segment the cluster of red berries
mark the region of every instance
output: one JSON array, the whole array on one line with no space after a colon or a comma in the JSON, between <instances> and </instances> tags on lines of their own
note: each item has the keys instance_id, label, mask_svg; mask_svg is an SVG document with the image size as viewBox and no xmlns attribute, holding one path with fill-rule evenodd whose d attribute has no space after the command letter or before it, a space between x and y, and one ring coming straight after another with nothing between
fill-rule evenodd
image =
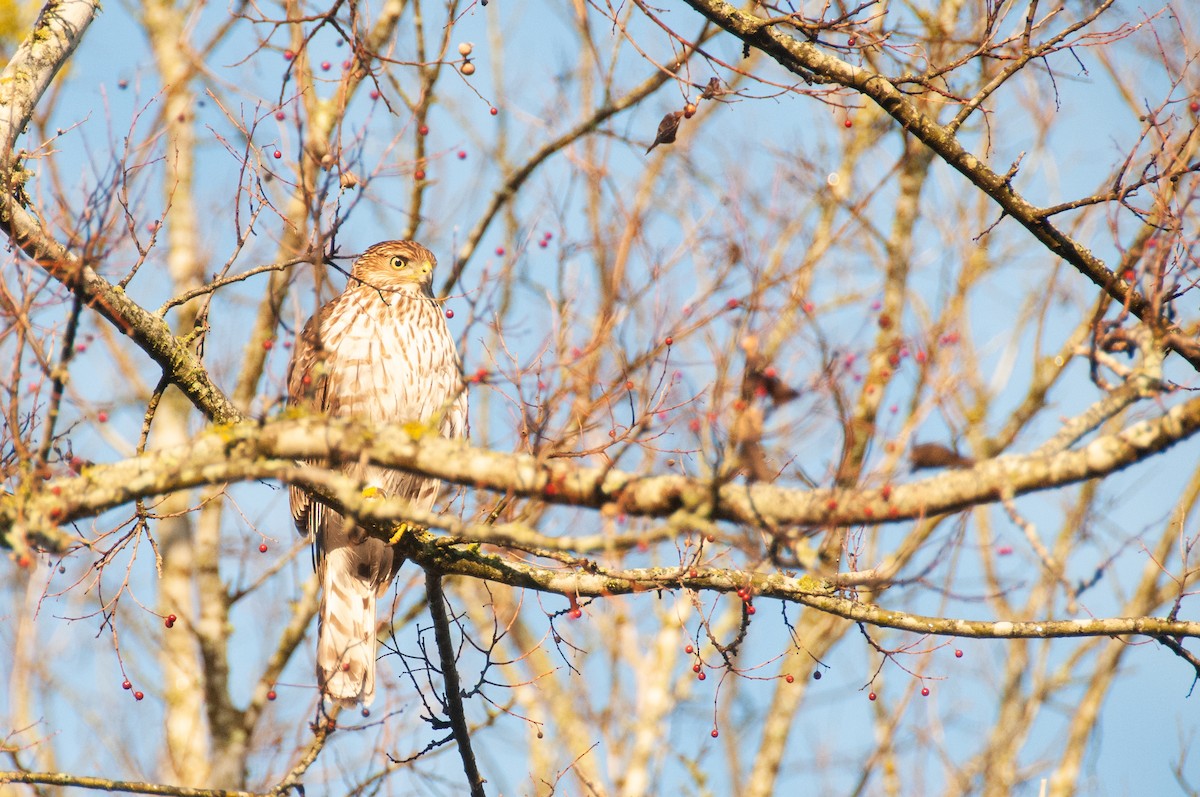
<instances>
[{"instance_id":1,"label":"cluster of red berries","mask_svg":"<svg viewBox=\"0 0 1200 797\"><path fill-rule=\"evenodd\" d=\"M751 615L755 614L756 610L752 603L753 593L750 587L745 587L737 589L736 595L742 600L745 606L746 614Z\"/></svg>"},{"instance_id":2,"label":"cluster of red berries","mask_svg":"<svg viewBox=\"0 0 1200 797\"><path fill-rule=\"evenodd\" d=\"M164 620L164 626L169 629L173 627L178 618L175 614L169 614Z\"/></svg>"}]
</instances>

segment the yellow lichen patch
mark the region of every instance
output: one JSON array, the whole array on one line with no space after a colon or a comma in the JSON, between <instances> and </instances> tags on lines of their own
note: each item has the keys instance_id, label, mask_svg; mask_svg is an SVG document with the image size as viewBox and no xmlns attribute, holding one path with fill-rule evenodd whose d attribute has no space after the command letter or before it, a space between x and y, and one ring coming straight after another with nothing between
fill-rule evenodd
<instances>
[{"instance_id":1,"label":"yellow lichen patch","mask_svg":"<svg viewBox=\"0 0 1200 797\"><path fill-rule=\"evenodd\" d=\"M370 486L364 487L361 492L361 497L365 499L381 499L383 496L380 490L377 486L371 485Z\"/></svg>"}]
</instances>

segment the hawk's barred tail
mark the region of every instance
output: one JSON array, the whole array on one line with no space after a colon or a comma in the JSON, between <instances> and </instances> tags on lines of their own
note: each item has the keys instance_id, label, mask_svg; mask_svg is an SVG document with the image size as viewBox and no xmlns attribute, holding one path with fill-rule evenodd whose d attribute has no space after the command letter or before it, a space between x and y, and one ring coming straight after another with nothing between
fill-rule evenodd
<instances>
[{"instance_id":1,"label":"hawk's barred tail","mask_svg":"<svg viewBox=\"0 0 1200 797\"><path fill-rule=\"evenodd\" d=\"M320 607L317 652L317 676L323 690L331 700L345 707L352 707L360 700L364 707L371 705L375 693L376 609L376 588L371 582L355 576L355 569L350 561L352 548L343 547L328 552L322 569L323 591Z\"/></svg>"}]
</instances>

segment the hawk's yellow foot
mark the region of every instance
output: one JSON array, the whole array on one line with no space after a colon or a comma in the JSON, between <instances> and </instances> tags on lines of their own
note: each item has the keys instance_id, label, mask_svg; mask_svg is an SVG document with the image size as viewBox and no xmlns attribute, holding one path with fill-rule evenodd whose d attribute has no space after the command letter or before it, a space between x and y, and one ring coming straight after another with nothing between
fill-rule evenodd
<instances>
[{"instance_id":1,"label":"hawk's yellow foot","mask_svg":"<svg viewBox=\"0 0 1200 797\"><path fill-rule=\"evenodd\" d=\"M405 522L399 523L395 532L389 540L390 545L398 543L403 535L410 531L417 532L421 532L429 530L424 525L420 524Z\"/></svg>"}]
</instances>

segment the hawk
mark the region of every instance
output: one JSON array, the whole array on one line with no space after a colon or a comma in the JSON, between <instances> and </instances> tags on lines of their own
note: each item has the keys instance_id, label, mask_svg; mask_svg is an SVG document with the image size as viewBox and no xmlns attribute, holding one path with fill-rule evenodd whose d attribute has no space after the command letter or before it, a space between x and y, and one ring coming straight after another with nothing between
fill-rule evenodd
<instances>
[{"instance_id":1,"label":"hawk","mask_svg":"<svg viewBox=\"0 0 1200 797\"><path fill-rule=\"evenodd\" d=\"M327 416L357 418L370 423L427 422L445 438L464 438L467 427L467 401L457 349L440 306L432 294L432 274L437 262L431 251L413 241L387 241L368 248L354 264L345 290L311 317L295 344L288 370L289 403ZM387 589L403 561L388 542L368 536L352 522L294 486L290 491L291 510L299 532L312 536L318 575L322 585L317 644L317 676L324 694L343 706L370 705L375 692L376 601ZM440 489L438 479L357 463L342 465L342 472L363 484L364 494L405 498L423 510L431 510Z\"/></svg>"}]
</instances>

